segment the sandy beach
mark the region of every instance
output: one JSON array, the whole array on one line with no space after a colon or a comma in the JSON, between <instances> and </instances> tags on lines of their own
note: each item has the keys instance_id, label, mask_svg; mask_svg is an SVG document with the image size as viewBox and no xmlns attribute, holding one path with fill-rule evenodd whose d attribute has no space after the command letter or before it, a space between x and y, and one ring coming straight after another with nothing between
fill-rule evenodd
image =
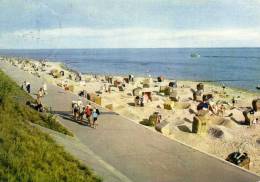
<instances>
[{"instance_id":1,"label":"sandy beach","mask_svg":"<svg viewBox=\"0 0 260 182\"><path fill-rule=\"evenodd\" d=\"M243 113L247 108L252 107L252 100L260 98L260 94L227 87L223 90L222 86L209 83L203 83L204 87L203 94L212 94L216 108L215 112L209 111L206 132L198 134L192 132L194 119L198 114L197 107L199 102L194 99L194 93L199 82L162 79L160 83L158 78L146 77L134 77L133 81L127 80L128 76L96 75L86 74L82 75L65 67L62 63L43 61L45 62L30 59L10 57L0 57L0 61L5 61L19 68L36 76L44 78L46 82L51 83L78 94L82 91L82 95L89 96L102 106L110 109L129 119L138 124L148 120L151 115L155 112L159 113L161 116L160 122L153 126L144 126L156 132L160 132L167 137L181 142L200 150L224 159L231 153L237 151L246 152L250 158L250 170L260 175L260 123L249 125L244 124L245 118ZM136 105L133 90L137 88L141 88L137 92L145 97L143 99L144 106ZM169 87L170 81L178 86L172 89L175 95L171 98L161 89ZM225 108L223 113L218 112L221 105ZM260 112L256 111L256 117L260 116ZM112 80L109 84L108 81L109 76ZM235 102L233 108L232 98Z\"/></svg>"}]
</instances>

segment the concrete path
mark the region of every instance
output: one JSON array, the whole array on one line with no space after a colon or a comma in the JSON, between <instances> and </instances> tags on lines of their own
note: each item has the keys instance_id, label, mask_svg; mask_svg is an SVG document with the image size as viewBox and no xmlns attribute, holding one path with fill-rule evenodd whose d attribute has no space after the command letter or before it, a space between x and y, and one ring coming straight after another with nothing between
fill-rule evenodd
<instances>
[{"instance_id":1,"label":"concrete path","mask_svg":"<svg viewBox=\"0 0 260 182\"><path fill-rule=\"evenodd\" d=\"M123 181L146 182L240 182L257 182L260 177L236 166L230 164L223 160L218 159L184 145L178 142L167 138L144 127L126 119L112 112L108 112L102 109L102 113L99 119L99 125L97 129L93 129L76 123L71 120L71 101L79 98L72 93L66 92L59 88L53 85L48 85L48 94L44 100L44 104L48 105L57 113L61 116L61 122L75 134L77 139L80 143L87 153L82 153L76 157L84 161L87 165L91 165L96 172L104 177L104 181ZM20 85L26 79L31 82L32 88L35 93L41 85L42 80L22 71L17 68L5 63L0 62L0 68L5 72ZM76 145L66 146L72 151L77 149Z\"/></svg>"}]
</instances>

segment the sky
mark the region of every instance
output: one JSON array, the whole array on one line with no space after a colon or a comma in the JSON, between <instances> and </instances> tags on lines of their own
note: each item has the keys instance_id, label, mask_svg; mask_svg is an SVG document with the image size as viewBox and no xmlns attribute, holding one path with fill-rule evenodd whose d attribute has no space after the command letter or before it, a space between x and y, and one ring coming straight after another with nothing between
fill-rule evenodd
<instances>
[{"instance_id":1,"label":"sky","mask_svg":"<svg viewBox=\"0 0 260 182\"><path fill-rule=\"evenodd\" d=\"M0 49L32 49L61 48L154 48L177 47L260 47L260 0L47 0L0 0Z\"/></svg>"}]
</instances>

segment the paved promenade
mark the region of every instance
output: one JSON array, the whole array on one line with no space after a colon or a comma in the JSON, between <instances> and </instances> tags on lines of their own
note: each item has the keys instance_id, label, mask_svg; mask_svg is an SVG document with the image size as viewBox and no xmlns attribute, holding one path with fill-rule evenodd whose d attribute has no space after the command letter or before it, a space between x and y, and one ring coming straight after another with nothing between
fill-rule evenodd
<instances>
[{"instance_id":1,"label":"paved promenade","mask_svg":"<svg viewBox=\"0 0 260 182\"><path fill-rule=\"evenodd\" d=\"M70 145L65 146L65 148L82 160L99 174L104 177L104 181L163 182L257 182L260 178L257 176L242 169L223 161L186 146L178 142L169 139L144 127L122 117L118 114L101 109L101 115L99 118L99 125L97 129L93 129L76 123L71 120L71 101L79 98L75 95L64 91L59 87L52 85L48 85L48 94L44 99L44 104L52 108L56 113L60 115L62 124L74 133L82 151L77 151L78 147L75 142ZM0 68L19 84L26 80L31 83L33 92L32 94L36 92L42 84L42 80L22 71L17 68L5 63L0 62Z\"/></svg>"}]
</instances>

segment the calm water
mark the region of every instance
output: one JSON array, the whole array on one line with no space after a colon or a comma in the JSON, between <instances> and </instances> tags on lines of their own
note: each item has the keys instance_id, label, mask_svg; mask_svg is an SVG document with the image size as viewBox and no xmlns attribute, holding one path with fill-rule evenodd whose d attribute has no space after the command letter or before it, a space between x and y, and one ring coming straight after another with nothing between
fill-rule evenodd
<instances>
[{"instance_id":1,"label":"calm water","mask_svg":"<svg viewBox=\"0 0 260 182\"><path fill-rule=\"evenodd\" d=\"M81 72L95 73L100 74L123 74L127 75L130 73L137 75L147 75L149 74L153 76L163 75L170 78L185 80L206 80L217 81L232 86L256 91L255 87L260 83L260 48L215 48L193 49L182 48L178 49L93 49L41 50L0 50L0 55L20 56L38 59L48 59L54 61L59 61L63 62L70 67ZM194 52L200 54L200 58L192 58L190 54Z\"/></svg>"}]
</instances>

